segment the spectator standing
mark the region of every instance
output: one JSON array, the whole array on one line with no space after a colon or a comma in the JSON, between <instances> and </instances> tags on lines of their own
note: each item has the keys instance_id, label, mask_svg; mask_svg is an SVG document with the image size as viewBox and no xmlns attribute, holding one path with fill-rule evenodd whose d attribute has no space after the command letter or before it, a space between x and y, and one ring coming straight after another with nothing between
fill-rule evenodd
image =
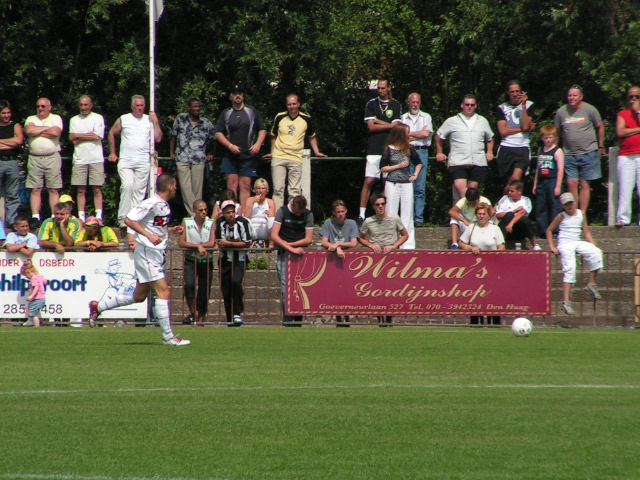
<instances>
[{"instance_id":1,"label":"spectator standing","mask_svg":"<svg viewBox=\"0 0 640 480\"><path fill-rule=\"evenodd\" d=\"M604 139L605 129L598 111L594 106L583 101L583 90L579 85L573 85L568 91L567 104L558 109L555 115L554 124L560 129L562 136L562 145L565 158L565 170L567 181L567 188L579 202L579 208L586 213L590 199L590 182L601 178L601 167L600 156L605 154Z\"/></svg>"},{"instance_id":2,"label":"spectator standing","mask_svg":"<svg viewBox=\"0 0 640 480\"><path fill-rule=\"evenodd\" d=\"M536 220L540 236L544 234L549 224L562 210L559 199L562 189L562 183L564 175L564 155L562 149L558 147L558 128L552 125L544 125L540 129L543 145L538 151L537 158L537 165L532 192L536 197Z\"/></svg>"},{"instance_id":3,"label":"spectator standing","mask_svg":"<svg viewBox=\"0 0 640 480\"><path fill-rule=\"evenodd\" d=\"M184 218L182 224L183 229L179 239L179 247L188 249L188 253L185 253L184 266L184 294L190 313L183 321L184 325L196 322L200 323L204 322L208 309L211 282L213 277L213 254L207 250L215 246L214 221L208 217L208 206L203 200L195 200L192 206L194 213L191 217Z\"/></svg>"},{"instance_id":4,"label":"spectator standing","mask_svg":"<svg viewBox=\"0 0 640 480\"><path fill-rule=\"evenodd\" d=\"M213 161L213 155L207 152L207 147L214 138L215 131L212 123L206 118L200 116L201 106L200 100L193 98L188 101L188 113L182 113L178 115L171 130L170 147L170 155L176 165L182 200L188 215L193 216L192 206L195 201L202 198L203 188L203 182L205 175L206 162Z\"/></svg>"},{"instance_id":5,"label":"spectator standing","mask_svg":"<svg viewBox=\"0 0 640 480\"><path fill-rule=\"evenodd\" d=\"M516 180L522 180L523 175L529 167L531 161L530 148L530 132L535 129L535 124L532 119L534 112L533 102L529 101L527 93L521 90L519 81L513 79L507 83L507 93L508 101L497 106L497 127L501 137L501 141L497 154L498 173L501 178L509 177L507 183Z\"/></svg>"},{"instance_id":6,"label":"spectator standing","mask_svg":"<svg viewBox=\"0 0 640 480\"><path fill-rule=\"evenodd\" d=\"M27 217L20 215L15 217L13 227L14 231L8 234L4 246L7 251L13 253L17 252L29 258L34 254L35 250L41 249L38 243L38 237L29 231L29 223Z\"/></svg>"},{"instance_id":7,"label":"spectator standing","mask_svg":"<svg viewBox=\"0 0 640 480\"><path fill-rule=\"evenodd\" d=\"M290 203L279 208L274 219L274 225L271 231L271 238L277 249L277 268L278 278L281 284L281 303L283 314L283 326L301 326L302 316L291 316L286 314L286 260L288 255L305 255L304 247L311 245L313 238L314 220L313 213L306 208L307 204L306 198L302 195L296 195Z\"/></svg>"},{"instance_id":8,"label":"spectator standing","mask_svg":"<svg viewBox=\"0 0 640 480\"><path fill-rule=\"evenodd\" d=\"M28 159L26 187L31 189L30 202L32 216L35 220L36 226L40 224L41 197L43 185L47 187L49 196L49 204L52 211L59 198L59 191L62 187L60 144L60 138L63 127L63 122L60 116L52 113L52 106L50 100L46 98L40 98L37 102L37 114L26 118L24 131L27 137L29 146L29 155Z\"/></svg>"},{"instance_id":9,"label":"spectator standing","mask_svg":"<svg viewBox=\"0 0 640 480\"><path fill-rule=\"evenodd\" d=\"M271 199L266 197L269 190L269 183L263 178L259 178L254 183L254 189L255 195L249 198L244 209L245 217L249 219L252 225L253 230L256 242L254 245L264 248L268 246L274 247L270 242L270 231L272 227L276 211L275 202Z\"/></svg>"},{"instance_id":10,"label":"spectator standing","mask_svg":"<svg viewBox=\"0 0 640 480\"><path fill-rule=\"evenodd\" d=\"M24 141L24 134L21 125L12 121L12 112L10 103L6 100L0 100L0 192L3 192L5 203L4 202L5 211L1 212L6 226L13 224L15 218L20 205L20 201L18 193L20 183L18 157L19 149Z\"/></svg>"},{"instance_id":11,"label":"spectator standing","mask_svg":"<svg viewBox=\"0 0 640 480\"><path fill-rule=\"evenodd\" d=\"M76 238L81 229L80 223L70 215L67 205L64 203L58 203L53 207L54 218L47 218L41 225L38 237L40 247L46 249L54 250L58 253L63 253L66 251L65 247L70 247L74 246Z\"/></svg>"},{"instance_id":12,"label":"spectator standing","mask_svg":"<svg viewBox=\"0 0 640 480\"><path fill-rule=\"evenodd\" d=\"M289 94L286 99L287 111L276 115L271 132L271 163L272 179L274 190L273 197L277 210L285 204L285 182L289 199L302 194L302 154L305 136L309 138L309 143L316 157L326 157L319 149L315 129L310 116L300 111L300 102L298 96L294 94Z\"/></svg>"},{"instance_id":13,"label":"spectator standing","mask_svg":"<svg viewBox=\"0 0 640 480\"><path fill-rule=\"evenodd\" d=\"M480 182L484 182L488 174L488 162L493 160L494 135L486 118L476 113L478 105L475 95L469 93L463 97L461 105L461 113L447 119L436 132L436 159L440 162L448 161L448 170L459 198L463 198L467 188L478 188ZM450 149L448 157L443 153L443 142L449 138Z\"/></svg>"},{"instance_id":14,"label":"spectator standing","mask_svg":"<svg viewBox=\"0 0 640 480\"><path fill-rule=\"evenodd\" d=\"M382 193L376 193L371 196L370 202L374 210L374 215L365 219L360 230L360 243L365 247L370 248L375 254L386 253L398 248L408 240L409 236L407 231L401 220L398 216L386 214L387 197ZM378 321L382 327L392 323L392 316L378 316Z\"/></svg>"},{"instance_id":15,"label":"spectator standing","mask_svg":"<svg viewBox=\"0 0 640 480\"><path fill-rule=\"evenodd\" d=\"M559 197L564 211L557 215L546 230L547 239L551 250L555 255L560 255L563 274L563 295L562 310L568 315L575 314L570 298L572 286L576 281L576 253L580 254L584 261L588 264L589 272L589 279L585 289L595 300L602 299L596 284L596 278L603 265L603 253L595 244L590 232L584 212L577 208L574 196L568 191ZM553 232L557 228L559 229L557 249L554 243ZM586 241L580 240L583 232Z\"/></svg>"},{"instance_id":16,"label":"spectator standing","mask_svg":"<svg viewBox=\"0 0 640 480\"><path fill-rule=\"evenodd\" d=\"M241 204L245 205L250 193L252 178L257 177L257 171L259 160L258 156L266 138L267 131L260 114L255 108L244 103L244 95L242 87L237 84L231 87L229 98L232 104L219 115L215 130L215 138L226 150L223 154L222 171L226 176L227 188L234 191Z\"/></svg>"},{"instance_id":17,"label":"spectator standing","mask_svg":"<svg viewBox=\"0 0 640 480\"><path fill-rule=\"evenodd\" d=\"M322 242L322 246L330 252L334 252L340 260L345 258L344 249L357 247L359 234L357 225L355 221L346 218L347 210L344 200L335 200L332 205L333 218L325 221L321 230ZM344 316L344 324L342 316L336 316L337 327L349 327L349 316Z\"/></svg>"},{"instance_id":18,"label":"spectator standing","mask_svg":"<svg viewBox=\"0 0 640 480\"><path fill-rule=\"evenodd\" d=\"M372 187L376 180L380 178L380 163L385 145L390 131L394 123L401 122L402 107L398 101L392 98L392 90L389 80L384 79L377 82L378 97L369 100L365 108L364 120L367 125L369 135L368 140L364 183L361 192L358 225L362 226L366 213L366 209L370 196Z\"/></svg>"},{"instance_id":19,"label":"spectator standing","mask_svg":"<svg viewBox=\"0 0 640 480\"><path fill-rule=\"evenodd\" d=\"M495 212L488 198L481 196L477 188L468 188L465 193L464 197L457 201L456 203L449 211L451 231L451 249L456 250L460 248L458 242L460 234L465 232L467 228L477 223L476 208L479 202L489 206L489 216L490 220L494 216Z\"/></svg>"},{"instance_id":20,"label":"spectator standing","mask_svg":"<svg viewBox=\"0 0 640 480\"><path fill-rule=\"evenodd\" d=\"M150 110L149 115L144 114L146 103L144 97L140 95L133 95L131 99L131 113L125 114L118 118L109 132L108 137L110 150L109 161L118 163L117 168L121 179L120 198L118 213L119 227L124 228L126 215L140 204L145 197L148 185L150 168L151 142L159 143L162 139L162 131L156 113ZM116 152L116 135L121 137L119 156Z\"/></svg>"},{"instance_id":21,"label":"spectator standing","mask_svg":"<svg viewBox=\"0 0 640 480\"><path fill-rule=\"evenodd\" d=\"M532 245L533 250L537 251L541 249L537 242L537 238L529 216L532 210L532 203L530 199L522 194L524 184L520 181L512 181L508 183L507 194L502 197L498 203L495 210L496 216L499 221L499 226L502 231L506 241L517 242L522 242L528 238Z\"/></svg>"},{"instance_id":22,"label":"spectator standing","mask_svg":"<svg viewBox=\"0 0 640 480\"><path fill-rule=\"evenodd\" d=\"M75 242L75 246L85 248L90 252L111 248L115 248L119 246L118 238L114 230L107 226L102 226L100 220L96 217L88 217L84 224L84 228L78 235Z\"/></svg>"},{"instance_id":23,"label":"spectator standing","mask_svg":"<svg viewBox=\"0 0 640 480\"><path fill-rule=\"evenodd\" d=\"M631 224L632 209L631 204L634 186L637 188L640 197L640 87L634 86L627 90L628 108L618 113L616 123L616 132L619 139L620 147L617 160L617 171L619 195L616 226L620 227Z\"/></svg>"},{"instance_id":24,"label":"spectator standing","mask_svg":"<svg viewBox=\"0 0 640 480\"><path fill-rule=\"evenodd\" d=\"M229 326L241 326L243 322L244 303L243 299L244 289L244 275L248 258L246 250L238 250L248 248L251 244L251 226L249 221L241 216L236 216L236 203L232 200L227 200L221 203L222 219L216 222L215 235L217 246L221 249L219 262L220 278L220 285L223 297L227 321Z\"/></svg>"},{"instance_id":25,"label":"spectator standing","mask_svg":"<svg viewBox=\"0 0 640 480\"><path fill-rule=\"evenodd\" d=\"M190 345L190 341L181 338L174 334L171 326L169 307L170 290L165 277L165 252L168 242L169 233L182 234L182 227L169 227L171 212L168 201L176 196L177 182L173 176L164 173L158 177L156 185L156 193L129 212L124 220L127 227L135 232L137 245L134 252L134 259L136 274L136 286L134 292L128 291L112 296L106 296L99 301L90 301L89 306L89 318L90 326L94 327L100 313L115 308L145 301L153 288L157 297L152 308L162 332L163 344L170 346L181 346Z\"/></svg>"},{"instance_id":26,"label":"spectator standing","mask_svg":"<svg viewBox=\"0 0 640 480\"><path fill-rule=\"evenodd\" d=\"M431 116L428 113L421 111L421 98L420 94L414 92L408 96L407 103L409 107L409 111L401 115L401 122L409 126L409 138L411 146L415 149L419 157L422 166L419 172L417 172L415 181L412 183L413 187L414 210L413 219L415 227L422 227L425 202L426 179L428 163L428 150L431 144L433 128ZM415 167L411 164L411 173L415 173Z\"/></svg>"},{"instance_id":27,"label":"spectator standing","mask_svg":"<svg viewBox=\"0 0 640 480\"><path fill-rule=\"evenodd\" d=\"M421 172L422 166L420 159L415 149L409 144L409 126L402 124L395 124L391 131L380 162L381 172L387 176L385 184L385 192L387 199L386 211L393 215L399 215L409 235L408 239L400 248L407 249L415 249L415 239L413 221L413 183ZM413 174L410 166L416 168Z\"/></svg>"},{"instance_id":28,"label":"spectator standing","mask_svg":"<svg viewBox=\"0 0 640 480\"><path fill-rule=\"evenodd\" d=\"M86 217L86 194L87 186L91 186L92 190L96 217L101 220L103 215L103 200L102 187L105 181L104 168L104 155L102 141L104 137L105 128L104 117L92 111L93 107L92 99L86 95L79 97L78 104L80 114L70 118L69 138L74 145L72 175L71 184L77 188L77 198L78 216L83 222Z\"/></svg>"}]
</instances>

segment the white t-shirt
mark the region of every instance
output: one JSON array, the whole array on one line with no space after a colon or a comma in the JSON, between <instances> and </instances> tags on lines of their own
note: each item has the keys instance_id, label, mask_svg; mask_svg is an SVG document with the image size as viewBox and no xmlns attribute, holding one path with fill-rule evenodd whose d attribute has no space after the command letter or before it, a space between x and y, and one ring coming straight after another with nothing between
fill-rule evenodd
<instances>
[{"instance_id":1,"label":"white t-shirt","mask_svg":"<svg viewBox=\"0 0 640 480\"><path fill-rule=\"evenodd\" d=\"M152 125L147 114L143 114L141 118L137 118L130 113L120 116L122 130L121 132L120 157L120 161L135 163L143 163L148 164L150 160L150 137L152 130Z\"/></svg>"},{"instance_id":2,"label":"white t-shirt","mask_svg":"<svg viewBox=\"0 0 640 480\"><path fill-rule=\"evenodd\" d=\"M52 139L41 136L33 137L29 137L27 136L29 144L29 153L33 155L51 155L60 151L60 138L59 136ZM25 122L25 127L30 123L36 126L44 126L51 127L56 126L63 130L63 122L61 117L56 114L49 114L49 116L41 120L37 115L29 116Z\"/></svg>"},{"instance_id":3,"label":"white t-shirt","mask_svg":"<svg viewBox=\"0 0 640 480\"><path fill-rule=\"evenodd\" d=\"M523 196L516 202L512 201L508 195L504 195L500 200L497 205L495 210L496 214L512 212L519 207L523 207L527 214L528 215L532 212L532 204L531 200L527 196Z\"/></svg>"},{"instance_id":4,"label":"white t-shirt","mask_svg":"<svg viewBox=\"0 0 640 480\"><path fill-rule=\"evenodd\" d=\"M482 250L497 250L498 246L505 243L503 234L499 227L492 224L488 224L483 228L475 224L464 231L459 240L469 245L478 247Z\"/></svg>"},{"instance_id":5,"label":"white t-shirt","mask_svg":"<svg viewBox=\"0 0 640 480\"><path fill-rule=\"evenodd\" d=\"M127 218L137 222L150 233L162 237L161 244L155 245L145 236L136 233L136 241L150 248L161 250L166 248L168 241L168 227L171 215L171 211L168 203L156 194L145 200L139 205L135 207L127 214Z\"/></svg>"},{"instance_id":6,"label":"white t-shirt","mask_svg":"<svg viewBox=\"0 0 640 480\"><path fill-rule=\"evenodd\" d=\"M101 139L104 138L105 125L102 115L90 111L88 116L77 115L71 118L69 132L79 134L93 133L99 136ZM73 159L74 164L83 165L97 163L102 163L104 160L103 146L101 140L85 141L75 145Z\"/></svg>"}]
</instances>

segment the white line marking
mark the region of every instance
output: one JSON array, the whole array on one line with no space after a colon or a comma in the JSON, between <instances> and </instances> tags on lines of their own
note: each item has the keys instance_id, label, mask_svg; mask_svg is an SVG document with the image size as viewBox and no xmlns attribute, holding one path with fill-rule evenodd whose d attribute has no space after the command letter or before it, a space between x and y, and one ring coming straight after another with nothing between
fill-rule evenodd
<instances>
[{"instance_id":1,"label":"white line marking","mask_svg":"<svg viewBox=\"0 0 640 480\"><path fill-rule=\"evenodd\" d=\"M493 389L640 389L640 385L554 384L500 384L478 385L449 385L443 384L423 385L368 384L370 385L323 385L289 386L239 386L217 387L171 387L106 389L72 389L66 390L58 389L24 390L0 392L2 396L36 395L97 394L107 393L114 394L141 393L166 392L207 392L242 391L285 391L308 390L346 390L369 389Z\"/></svg>"},{"instance_id":2,"label":"white line marking","mask_svg":"<svg viewBox=\"0 0 640 480\"><path fill-rule=\"evenodd\" d=\"M4 474L0 474L0 479L21 480L226 480L219 478L210 478L212 477L202 478L172 477L163 477L159 476L147 477L130 477L99 475L85 475L63 474L39 474L17 473L6 473Z\"/></svg>"}]
</instances>

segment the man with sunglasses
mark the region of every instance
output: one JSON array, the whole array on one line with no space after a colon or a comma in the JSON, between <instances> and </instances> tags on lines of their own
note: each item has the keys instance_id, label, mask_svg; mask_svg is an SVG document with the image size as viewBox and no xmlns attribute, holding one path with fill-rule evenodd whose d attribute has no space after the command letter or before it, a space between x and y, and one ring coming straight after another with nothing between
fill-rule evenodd
<instances>
[{"instance_id":1,"label":"man with sunglasses","mask_svg":"<svg viewBox=\"0 0 640 480\"><path fill-rule=\"evenodd\" d=\"M640 136L640 87L633 86L627 90L628 108L618 113L616 123L616 132L619 139L620 147L617 159L617 172L619 191L619 196L616 220L616 226L620 227L631 224L631 204L634 186L640 189Z\"/></svg>"},{"instance_id":2,"label":"man with sunglasses","mask_svg":"<svg viewBox=\"0 0 640 480\"><path fill-rule=\"evenodd\" d=\"M30 203L33 220L32 227L39 226L40 221L41 197L42 189L45 184L48 190L49 202L52 212L59 199L59 191L62 187L60 144L60 138L63 128L63 122L60 116L52 113L52 104L48 98L40 98L37 102L37 114L28 117L25 123L24 132L27 136L29 148L26 187L31 189Z\"/></svg>"},{"instance_id":3,"label":"man with sunglasses","mask_svg":"<svg viewBox=\"0 0 640 480\"><path fill-rule=\"evenodd\" d=\"M462 100L460 113L447 119L438 130L435 137L436 143L436 159L439 163L448 160L448 171L452 178L457 196L454 200L464 198L467 188L478 188L480 182L484 182L488 174L488 161L493 161L494 134L486 118L476 113L478 106L475 94L466 94ZM443 149L444 141L449 139L450 149L448 157L444 154Z\"/></svg>"},{"instance_id":4,"label":"man with sunglasses","mask_svg":"<svg viewBox=\"0 0 640 480\"><path fill-rule=\"evenodd\" d=\"M583 101L583 89L578 85L574 85L568 90L567 103L556 111L554 122L555 126L560 129L562 136L562 145L565 156L565 173L567 180L567 188L579 202L579 209L586 213L590 198L590 181L602 178L600 156L605 154L604 139L604 127L599 112L594 106Z\"/></svg>"}]
</instances>

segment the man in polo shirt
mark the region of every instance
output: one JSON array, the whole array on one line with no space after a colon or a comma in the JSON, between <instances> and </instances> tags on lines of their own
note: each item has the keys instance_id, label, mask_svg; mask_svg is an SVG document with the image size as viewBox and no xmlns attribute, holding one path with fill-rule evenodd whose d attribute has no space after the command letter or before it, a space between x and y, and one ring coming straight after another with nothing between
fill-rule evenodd
<instances>
[{"instance_id":1,"label":"man in polo shirt","mask_svg":"<svg viewBox=\"0 0 640 480\"><path fill-rule=\"evenodd\" d=\"M436 158L439 163L448 160L448 170L453 179L453 183L458 197L456 201L460 198L464 198L467 188L478 188L479 183L486 180L488 173L488 161L493 161L493 133L486 118L475 113L479 105L474 94L465 95L461 104L461 112L445 121L436 133ZM448 157L444 154L443 149L444 142L448 137L450 145L450 151Z\"/></svg>"},{"instance_id":2,"label":"man in polo shirt","mask_svg":"<svg viewBox=\"0 0 640 480\"><path fill-rule=\"evenodd\" d=\"M389 81L385 79L377 82L378 97L370 100L365 107L364 120L369 131L367 150L365 177L361 193L359 213L357 222L360 227L366 215L366 209L372 187L376 180L380 178L380 163L385 145L390 131L396 122L401 122L401 106L399 102L392 98L392 90Z\"/></svg>"},{"instance_id":3,"label":"man in polo shirt","mask_svg":"<svg viewBox=\"0 0 640 480\"><path fill-rule=\"evenodd\" d=\"M62 203L58 203L53 207L54 217L46 219L41 225L38 237L40 248L55 250L58 253L65 253L65 247L73 246L76 238L80 230L80 226L79 222L71 217L66 204Z\"/></svg>"},{"instance_id":4,"label":"man in polo shirt","mask_svg":"<svg viewBox=\"0 0 640 480\"><path fill-rule=\"evenodd\" d=\"M425 204L425 198L426 176L428 164L428 149L431 144L432 134L433 130L431 117L428 113L421 111L421 95L415 92L408 95L407 102L410 111L402 114L401 119L403 123L409 126L410 130L409 137L410 143L415 149L420 159L422 166L417 177L413 183L414 201L414 213L413 218L415 227L421 227L423 223L423 215ZM411 164L411 172L416 168Z\"/></svg>"},{"instance_id":5,"label":"man in polo shirt","mask_svg":"<svg viewBox=\"0 0 640 480\"><path fill-rule=\"evenodd\" d=\"M304 139L308 136L310 145L316 157L326 157L326 155L320 152L314 127L310 116L300 111L300 104L298 96L294 94L289 94L286 99L287 112L283 112L276 115L271 132L271 164L273 187L273 198L277 210L285 204L285 180L287 184L287 191L289 199L302 194L301 184L302 180L302 153L304 146Z\"/></svg>"},{"instance_id":6,"label":"man in polo shirt","mask_svg":"<svg viewBox=\"0 0 640 480\"><path fill-rule=\"evenodd\" d=\"M280 207L276 213L273 227L271 231L271 241L275 244L278 251L277 256L277 268L278 278L281 283L281 302L283 314L283 326L301 326L302 316L292 316L286 315L286 263L287 255L302 255L306 252L303 247L309 246L312 242L314 225L313 213L306 208L307 204L306 197L297 194L288 205Z\"/></svg>"},{"instance_id":7,"label":"man in polo shirt","mask_svg":"<svg viewBox=\"0 0 640 480\"><path fill-rule=\"evenodd\" d=\"M86 217L86 190L88 185L92 187L96 217L102 220L103 212L103 202L102 187L105 181L104 168L104 156L102 142L104 137L105 125L103 116L92 111L93 106L92 99L86 95L79 97L78 104L80 114L71 118L70 122L69 137L74 146L73 164L71 184L77 188L77 198L78 216L83 222Z\"/></svg>"},{"instance_id":8,"label":"man in polo shirt","mask_svg":"<svg viewBox=\"0 0 640 480\"><path fill-rule=\"evenodd\" d=\"M54 205L58 204L59 192L62 186L60 147L60 138L63 127L63 122L61 116L51 113L52 107L50 100L46 98L40 98L37 102L37 114L28 117L25 123L24 132L27 136L29 148L26 187L31 189L30 204L32 216L39 225L40 220L41 200L42 187L46 185L49 195L49 202L52 212Z\"/></svg>"},{"instance_id":9,"label":"man in polo shirt","mask_svg":"<svg viewBox=\"0 0 640 480\"><path fill-rule=\"evenodd\" d=\"M266 138L267 131L260 114L255 108L244 103L244 94L240 85L236 84L231 87L229 96L232 106L223 111L218 118L215 130L216 141L227 150L223 153L222 167L221 171L226 175L227 189L232 190L243 207L250 196L252 179L257 177L258 157L262 146Z\"/></svg>"},{"instance_id":10,"label":"man in polo shirt","mask_svg":"<svg viewBox=\"0 0 640 480\"><path fill-rule=\"evenodd\" d=\"M195 215L191 207L195 201L202 198L203 182L205 175L206 162L213 161L212 153L207 154L207 147L214 137L215 130L212 123L206 118L200 116L201 102L197 99L193 98L188 101L188 113L178 114L171 131L170 146L170 157L176 162L177 172L183 204L189 216Z\"/></svg>"},{"instance_id":11,"label":"man in polo shirt","mask_svg":"<svg viewBox=\"0 0 640 480\"><path fill-rule=\"evenodd\" d=\"M508 81L506 93L508 101L497 106L497 128L502 138L497 155L498 174L501 178L508 177L508 182L521 180L530 163L530 132L534 130L536 126L532 119L534 111L533 102L529 101L526 92L523 92L517 80Z\"/></svg>"},{"instance_id":12,"label":"man in polo shirt","mask_svg":"<svg viewBox=\"0 0 640 480\"><path fill-rule=\"evenodd\" d=\"M555 126L561 130L563 151L565 155L565 172L568 190L579 203L580 210L585 214L590 200L590 181L602 178L600 156L605 154L604 141L605 129L598 111L594 106L583 101L583 90L579 85L573 85L568 91L568 103L557 110L554 121Z\"/></svg>"}]
</instances>

